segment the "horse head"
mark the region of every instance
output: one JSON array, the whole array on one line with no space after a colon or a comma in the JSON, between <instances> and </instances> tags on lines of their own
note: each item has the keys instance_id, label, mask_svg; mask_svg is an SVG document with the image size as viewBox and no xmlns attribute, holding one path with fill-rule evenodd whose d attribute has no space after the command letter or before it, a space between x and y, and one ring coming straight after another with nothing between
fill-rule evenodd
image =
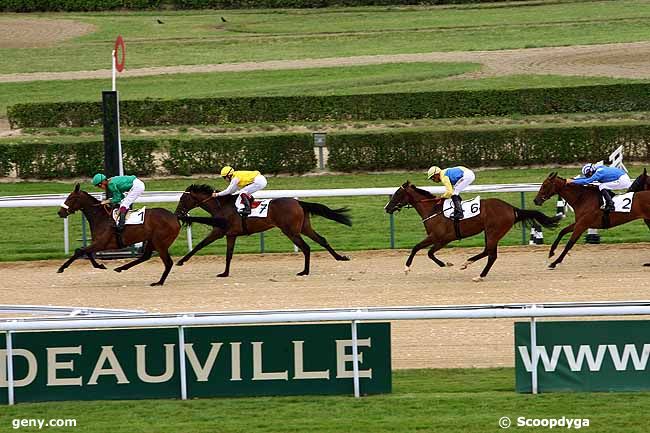
<instances>
[{"instance_id":1,"label":"horse head","mask_svg":"<svg viewBox=\"0 0 650 433\"><path fill-rule=\"evenodd\" d=\"M425 190L418 188L408 180L398 188L385 207L386 212L391 214L396 211L400 211L405 206L413 206L417 203L423 201L429 201L434 202L434 205L442 205L442 200Z\"/></svg>"},{"instance_id":2,"label":"horse head","mask_svg":"<svg viewBox=\"0 0 650 433\"><path fill-rule=\"evenodd\" d=\"M80 185L78 182L73 191L61 205L57 213L60 218L65 218L77 211L87 206L98 203L98 200L93 197L85 191L80 190Z\"/></svg>"},{"instance_id":3,"label":"horse head","mask_svg":"<svg viewBox=\"0 0 650 433\"><path fill-rule=\"evenodd\" d=\"M409 189L411 186L411 184L408 180L403 184L394 192L389 201L384 208L387 213L391 214L397 211L401 211L402 207L412 204L410 198Z\"/></svg>"},{"instance_id":4,"label":"horse head","mask_svg":"<svg viewBox=\"0 0 650 433\"><path fill-rule=\"evenodd\" d=\"M638 192L646 190L650 190L650 176L648 176L646 167L645 167L643 173L637 177L629 188L627 192Z\"/></svg>"},{"instance_id":5,"label":"horse head","mask_svg":"<svg viewBox=\"0 0 650 433\"><path fill-rule=\"evenodd\" d=\"M539 206L540 206L546 201L559 192L561 188L566 184L566 180L558 176L556 172L552 172L544 181L541 186L534 200L534 203Z\"/></svg>"},{"instance_id":6,"label":"horse head","mask_svg":"<svg viewBox=\"0 0 650 433\"><path fill-rule=\"evenodd\" d=\"M174 214L178 216L186 216L193 209L199 206L211 198L214 190L211 186L204 184L200 185L196 184L191 184L181 195Z\"/></svg>"}]
</instances>

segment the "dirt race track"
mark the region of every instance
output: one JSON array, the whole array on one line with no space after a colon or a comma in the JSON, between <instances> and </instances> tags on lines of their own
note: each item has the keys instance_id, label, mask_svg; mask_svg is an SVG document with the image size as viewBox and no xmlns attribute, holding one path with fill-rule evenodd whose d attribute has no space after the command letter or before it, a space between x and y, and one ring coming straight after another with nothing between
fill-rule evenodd
<instances>
[{"instance_id":1,"label":"dirt race track","mask_svg":"<svg viewBox=\"0 0 650 433\"><path fill-rule=\"evenodd\" d=\"M532 302L622 300L650 300L650 267L642 267L650 258L650 244L578 246L559 268L553 271L545 269L548 247L504 247L487 280L477 284L470 279L481 271L484 261L462 272L458 266L468 257L479 252L475 249L445 249L437 255L458 265L450 268L437 268L422 252L416 259L408 277L402 272L407 251L353 252L351 262L337 262L322 253L314 254L312 262L312 275L305 277L294 276L302 267L302 256L291 254L235 255L231 277L217 280L215 274L222 271L224 259L219 256L196 257L182 267L174 267L164 288L152 288L148 285L159 278L163 266L158 258L121 274L106 270L95 270L85 261L76 262L63 274L55 273L61 261L0 263L0 303L135 308L158 312L383 306ZM422 368L512 366L514 361L512 320L486 320L397 321L392 324L393 368ZM114 268L118 263L108 262L108 268Z\"/></svg>"}]
</instances>

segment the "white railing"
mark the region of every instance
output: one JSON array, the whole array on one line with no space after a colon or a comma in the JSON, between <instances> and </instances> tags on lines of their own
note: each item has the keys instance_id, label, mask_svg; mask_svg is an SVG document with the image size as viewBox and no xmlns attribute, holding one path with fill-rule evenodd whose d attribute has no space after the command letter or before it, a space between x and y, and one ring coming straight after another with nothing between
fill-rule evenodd
<instances>
[{"instance_id":1,"label":"white railing","mask_svg":"<svg viewBox=\"0 0 650 433\"><path fill-rule=\"evenodd\" d=\"M177 327L179 332L179 357L184 360L184 326L208 326L277 323L330 322L351 322L353 354L357 349L356 329L359 321L454 319L482 319L525 318L530 319L532 366L531 376L533 393L537 393L537 336L536 319L548 317L580 317L650 315L650 301L605 301L601 302L495 304L389 307L367 307L336 309L290 310L157 314L131 316L35 319L26 318L0 320L0 332L5 332L7 357L8 402L13 405L13 357L12 334L17 332L55 330L159 327ZM360 396L358 358L353 356L353 380L355 397ZM184 363L180 363L181 377L186 375ZM186 390L181 382L181 395L186 398Z\"/></svg>"},{"instance_id":2,"label":"white railing","mask_svg":"<svg viewBox=\"0 0 650 433\"><path fill-rule=\"evenodd\" d=\"M348 197L355 196L384 196L389 197L396 191L396 187L382 188L358 188L336 189L292 190L263 190L255 194L258 199L274 198ZM6 196L0 197L0 208L37 207L59 207L65 200L68 194L46 194L42 195ZM471 193L489 192L494 193L521 193L521 203L524 204L524 193L539 191L540 183L533 184L505 184L471 185L464 191ZM182 192L168 191L157 191L153 192L144 192L137 202L142 203L176 203L180 198ZM64 254L69 254L70 248L68 219L64 217ZM394 248L395 244L394 217L391 213L390 217L389 242L390 248ZM429 186L421 188L435 194L441 194L445 192L445 188L441 186ZM191 226L187 226L187 239L188 251L192 250L193 241L192 237ZM264 253L264 234L263 231L260 235L260 251ZM526 244L526 233L522 230L522 243ZM93 193L92 195L99 199L103 198L101 193Z\"/></svg>"}]
</instances>

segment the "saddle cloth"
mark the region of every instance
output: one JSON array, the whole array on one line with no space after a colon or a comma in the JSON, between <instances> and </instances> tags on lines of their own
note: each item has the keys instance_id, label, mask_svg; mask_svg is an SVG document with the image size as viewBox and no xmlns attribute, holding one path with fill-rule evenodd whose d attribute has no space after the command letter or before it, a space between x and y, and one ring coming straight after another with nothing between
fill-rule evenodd
<instances>
[{"instance_id":1,"label":"saddle cloth","mask_svg":"<svg viewBox=\"0 0 650 433\"><path fill-rule=\"evenodd\" d=\"M477 216L480 212L480 196L478 196L470 200L462 201L463 216L463 220ZM446 199L443 204L443 213L446 218L451 218L453 214L454 210L454 206L451 199Z\"/></svg>"},{"instance_id":2,"label":"saddle cloth","mask_svg":"<svg viewBox=\"0 0 650 433\"><path fill-rule=\"evenodd\" d=\"M272 199L266 199L262 200L254 200L251 206L251 213L247 218L255 217L259 218L263 218L267 217L268 212L268 208ZM237 210L239 211L243 209L243 205L240 200L237 200L236 203Z\"/></svg>"},{"instance_id":3,"label":"saddle cloth","mask_svg":"<svg viewBox=\"0 0 650 433\"><path fill-rule=\"evenodd\" d=\"M613 200L615 207L615 212L619 212L628 213L631 211L632 206L632 202L634 193L630 192L621 195L613 196Z\"/></svg>"},{"instance_id":4,"label":"saddle cloth","mask_svg":"<svg viewBox=\"0 0 650 433\"><path fill-rule=\"evenodd\" d=\"M144 222L146 206L138 210L128 210L125 221L125 225L137 225L145 223ZM119 218L119 209L114 209L112 216L116 223L118 222Z\"/></svg>"}]
</instances>

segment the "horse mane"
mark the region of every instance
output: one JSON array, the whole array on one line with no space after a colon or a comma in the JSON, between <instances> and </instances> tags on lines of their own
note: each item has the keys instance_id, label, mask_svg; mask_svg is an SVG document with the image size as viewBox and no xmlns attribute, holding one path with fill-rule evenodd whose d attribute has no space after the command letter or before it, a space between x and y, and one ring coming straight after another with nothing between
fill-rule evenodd
<instances>
[{"instance_id":1,"label":"horse mane","mask_svg":"<svg viewBox=\"0 0 650 433\"><path fill-rule=\"evenodd\" d=\"M86 191L82 190L79 191L79 192L84 194L85 195L90 198L90 199L93 203L97 203L101 201L99 200L93 196L93 195Z\"/></svg>"},{"instance_id":2,"label":"horse mane","mask_svg":"<svg viewBox=\"0 0 650 433\"><path fill-rule=\"evenodd\" d=\"M214 188L209 185L205 184L191 184L186 190L186 192L203 194L205 195L209 195L213 193L215 191Z\"/></svg>"},{"instance_id":3,"label":"horse mane","mask_svg":"<svg viewBox=\"0 0 650 433\"><path fill-rule=\"evenodd\" d=\"M428 198L436 198L434 195L427 191L423 189L419 188L412 184L411 183L411 188L422 195L423 195Z\"/></svg>"}]
</instances>

